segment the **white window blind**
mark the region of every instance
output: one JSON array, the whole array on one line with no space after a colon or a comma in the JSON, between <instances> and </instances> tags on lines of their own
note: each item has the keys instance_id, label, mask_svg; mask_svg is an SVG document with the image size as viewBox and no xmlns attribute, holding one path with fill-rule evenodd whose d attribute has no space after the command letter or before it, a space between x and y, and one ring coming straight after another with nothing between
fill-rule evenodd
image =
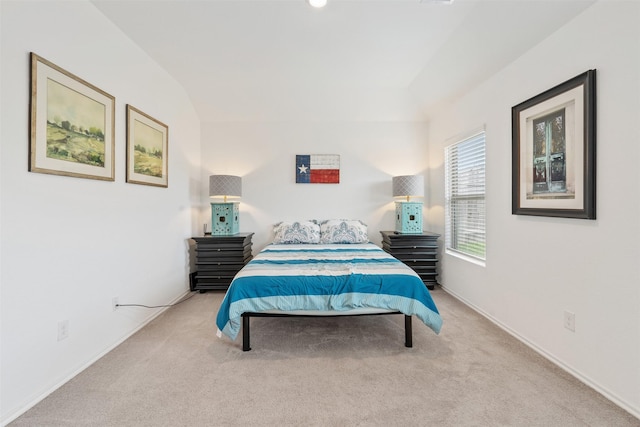
<instances>
[{"instance_id":1,"label":"white window blind","mask_svg":"<svg viewBox=\"0 0 640 427\"><path fill-rule=\"evenodd\" d=\"M446 217L445 234L445 243L448 250L456 252L485 261L486 224L485 207L485 131L481 132L445 148L445 213Z\"/></svg>"}]
</instances>

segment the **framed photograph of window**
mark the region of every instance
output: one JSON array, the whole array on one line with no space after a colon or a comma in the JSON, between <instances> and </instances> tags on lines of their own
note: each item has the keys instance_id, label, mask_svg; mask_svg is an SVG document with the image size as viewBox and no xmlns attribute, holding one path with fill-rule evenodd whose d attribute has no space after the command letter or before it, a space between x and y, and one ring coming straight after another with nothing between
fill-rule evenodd
<instances>
[{"instance_id":1,"label":"framed photograph of window","mask_svg":"<svg viewBox=\"0 0 640 427\"><path fill-rule=\"evenodd\" d=\"M512 214L589 219L596 219L596 69L588 71L519 104L512 108Z\"/></svg>"},{"instance_id":2,"label":"framed photograph of window","mask_svg":"<svg viewBox=\"0 0 640 427\"><path fill-rule=\"evenodd\" d=\"M41 173L114 181L114 132L115 98L107 93L35 54L31 52L30 142L29 171Z\"/></svg>"},{"instance_id":3,"label":"framed photograph of window","mask_svg":"<svg viewBox=\"0 0 640 427\"><path fill-rule=\"evenodd\" d=\"M131 183L163 187L168 187L168 126L130 105L127 105L127 133L126 182Z\"/></svg>"}]
</instances>

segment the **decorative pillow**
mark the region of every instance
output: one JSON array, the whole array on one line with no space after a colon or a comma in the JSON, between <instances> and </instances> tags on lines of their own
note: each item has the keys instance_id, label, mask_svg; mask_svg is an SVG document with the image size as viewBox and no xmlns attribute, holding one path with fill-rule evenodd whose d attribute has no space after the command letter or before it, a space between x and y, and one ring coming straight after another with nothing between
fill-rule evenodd
<instances>
[{"instance_id":1,"label":"decorative pillow","mask_svg":"<svg viewBox=\"0 0 640 427\"><path fill-rule=\"evenodd\" d=\"M300 222L292 222L294 223L280 222L274 226L274 233L275 235L273 243L280 244L317 244L320 240L320 227L317 223L310 221L304 221Z\"/></svg>"},{"instance_id":2,"label":"decorative pillow","mask_svg":"<svg viewBox=\"0 0 640 427\"><path fill-rule=\"evenodd\" d=\"M370 240L368 238L367 225L358 220L349 220L336 219L332 220L327 220L320 223L320 243L325 244L338 243L343 244L362 243L366 243Z\"/></svg>"}]
</instances>

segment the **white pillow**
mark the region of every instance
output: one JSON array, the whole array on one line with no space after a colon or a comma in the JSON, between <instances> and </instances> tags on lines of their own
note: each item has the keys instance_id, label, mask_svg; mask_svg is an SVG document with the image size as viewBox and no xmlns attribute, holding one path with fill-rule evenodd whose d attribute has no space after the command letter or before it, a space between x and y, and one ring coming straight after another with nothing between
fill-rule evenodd
<instances>
[{"instance_id":1,"label":"white pillow","mask_svg":"<svg viewBox=\"0 0 640 427\"><path fill-rule=\"evenodd\" d=\"M364 243L369 242L367 229L367 225L358 220L353 220L334 219L330 220L327 220L320 223L320 243L325 244L341 244Z\"/></svg>"},{"instance_id":2,"label":"white pillow","mask_svg":"<svg viewBox=\"0 0 640 427\"><path fill-rule=\"evenodd\" d=\"M317 244L320 240L320 226L316 223L312 221L290 222L280 222L274 226L274 233L275 235L273 243L280 244Z\"/></svg>"}]
</instances>

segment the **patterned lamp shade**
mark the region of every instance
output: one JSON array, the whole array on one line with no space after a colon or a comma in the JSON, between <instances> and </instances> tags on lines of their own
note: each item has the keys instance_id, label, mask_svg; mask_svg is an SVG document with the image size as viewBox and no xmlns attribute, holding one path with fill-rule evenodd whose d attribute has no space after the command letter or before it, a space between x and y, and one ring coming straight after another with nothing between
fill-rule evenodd
<instances>
[{"instance_id":1,"label":"patterned lamp shade","mask_svg":"<svg viewBox=\"0 0 640 427\"><path fill-rule=\"evenodd\" d=\"M424 197L424 177L420 175L407 175L405 176L397 176L392 178L393 190L393 197L406 197L408 202L410 197Z\"/></svg>"},{"instance_id":2,"label":"patterned lamp shade","mask_svg":"<svg viewBox=\"0 0 640 427\"><path fill-rule=\"evenodd\" d=\"M227 197L242 197L242 182L241 177L229 175L211 175L209 178L209 193L210 197L224 197L225 201Z\"/></svg>"}]
</instances>

